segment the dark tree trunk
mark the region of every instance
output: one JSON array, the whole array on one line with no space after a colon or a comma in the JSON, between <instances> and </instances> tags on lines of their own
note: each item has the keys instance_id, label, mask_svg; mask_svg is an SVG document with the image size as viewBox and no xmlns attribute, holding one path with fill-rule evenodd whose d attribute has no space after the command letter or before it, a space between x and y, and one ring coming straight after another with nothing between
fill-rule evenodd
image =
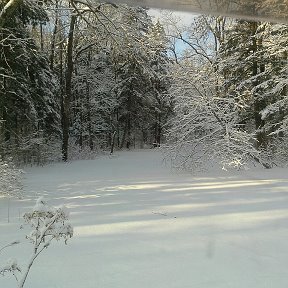
<instances>
[{"instance_id":1,"label":"dark tree trunk","mask_svg":"<svg viewBox=\"0 0 288 288\"><path fill-rule=\"evenodd\" d=\"M129 112L127 120L127 135L126 148L129 149L130 149L131 143L131 115Z\"/></svg>"},{"instance_id":2,"label":"dark tree trunk","mask_svg":"<svg viewBox=\"0 0 288 288\"><path fill-rule=\"evenodd\" d=\"M44 49L44 43L43 40L44 42L43 35L43 26L41 22L40 25L40 48L42 52Z\"/></svg>"},{"instance_id":3,"label":"dark tree trunk","mask_svg":"<svg viewBox=\"0 0 288 288\"><path fill-rule=\"evenodd\" d=\"M58 23L59 19L57 14L56 16L54 25L53 34L52 32L51 48L49 59L50 63L50 69L53 70L54 68L55 49L56 43L56 37L58 29ZM58 7L58 1L56 1L56 10Z\"/></svg>"},{"instance_id":4,"label":"dark tree trunk","mask_svg":"<svg viewBox=\"0 0 288 288\"><path fill-rule=\"evenodd\" d=\"M91 119L91 113L90 96L90 84L88 79L86 77L86 104L87 114L88 130L88 134L89 140L88 138L89 143L89 147L91 151L94 149L93 136L92 126ZM88 67L90 66L91 60L91 48L88 53Z\"/></svg>"},{"instance_id":5,"label":"dark tree trunk","mask_svg":"<svg viewBox=\"0 0 288 288\"><path fill-rule=\"evenodd\" d=\"M260 111L265 108L265 103L263 103L263 100L259 99L259 95L257 95L257 91L253 96L254 96L254 105L253 109L255 126L257 131L256 136L257 141L256 146L257 148L264 147L267 145L267 139L266 135L264 131L260 131L263 126L264 126L265 122L261 118L261 116ZM261 42L261 38L260 40L256 37L258 26L258 22L251 22L252 35L252 52L256 55L259 51ZM253 61L252 71L252 75L257 77L258 73L260 73L265 71L265 65L260 62L256 60ZM256 86L259 81L260 80L256 81L254 85Z\"/></svg>"},{"instance_id":6,"label":"dark tree trunk","mask_svg":"<svg viewBox=\"0 0 288 288\"><path fill-rule=\"evenodd\" d=\"M117 128L117 147L120 148L120 130L119 115L119 111L118 107L116 112Z\"/></svg>"},{"instance_id":7,"label":"dark tree trunk","mask_svg":"<svg viewBox=\"0 0 288 288\"><path fill-rule=\"evenodd\" d=\"M161 140L161 131L162 133L161 124L161 114L159 113L156 114L155 132L154 137L155 144L158 148L159 147L161 143L160 144Z\"/></svg>"},{"instance_id":8,"label":"dark tree trunk","mask_svg":"<svg viewBox=\"0 0 288 288\"><path fill-rule=\"evenodd\" d=\"M132 104L131 102L132 98L131 100L131 96L129 93L127 104L127 109L128 113L127 118L127 135L126 148L129 149L130 149L131 143L131 133L132 135L131 131L132 127L131 110Z\"/></svg>"},{"instance_id":9,"label":"dark tree trunk","mask_svg":"<svg viewBox=\"0 0 288 288\"><path fill-rule=\"evenodd\" d=\"M116 131L114 131L112 135L111 143L111 147L110 154L112 155L114 153L115 141L116 135Z\"/></svg>"},{"instance_id":10,"label":"dark tree trunk","mask_svg":"<svg viewBox=\"0 0 288 288\"><path fill-rule=\"evenodd\" d=\"M122 149L124 147L125 139L126 141L127 129L127 121L125 121L125 125L121 141L120 145L120 149Z\"/></svg>"},{"instance_id":11,"label":"dark tree trunk","mask_svg":"<svg viewBox=\"0 0 288 288\"><path fill-rule=\"evenodd\" d=\"M65 90L63 102L63 112L62 116L63 130L62 153L62 157L63 161L67 161L68 159L68 149L69 137L70 115L70 104L72 96L72 86L71 88L73 69L73 49L74 31L76 23L77 17L78 16L72 14L71 19L68 37L67 52L67 62L65 82Z\"/></svg>"}]
</instances>

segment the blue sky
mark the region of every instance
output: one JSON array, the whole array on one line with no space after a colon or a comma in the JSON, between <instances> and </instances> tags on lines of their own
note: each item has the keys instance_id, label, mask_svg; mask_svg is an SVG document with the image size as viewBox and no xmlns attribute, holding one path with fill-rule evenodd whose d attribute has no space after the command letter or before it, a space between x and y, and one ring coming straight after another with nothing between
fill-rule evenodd
<instances>
[{"instance_id":1,"label":"blue sky","mask_svg":"<svg viewBox=\"0 0 288 288\"><path fill-rule=\"evenodd\" d=\"M193 20L194 17L198 15L190 12L186 12L172 11L173 12L173 16L177 17L179 20L178 24L182 26L186 25L186 26L190 25ZM152 15L153 20L156 21L159 19L160 23L163 18L163 16L160 12L164 10L158 9L149 9L148 13L151 17ZM176 53L180 55L187 46L183 41L179 40L177 41L176 42ZM167 10L165 11L170 11L168 10Z\"/></svg>"}]
</instances>

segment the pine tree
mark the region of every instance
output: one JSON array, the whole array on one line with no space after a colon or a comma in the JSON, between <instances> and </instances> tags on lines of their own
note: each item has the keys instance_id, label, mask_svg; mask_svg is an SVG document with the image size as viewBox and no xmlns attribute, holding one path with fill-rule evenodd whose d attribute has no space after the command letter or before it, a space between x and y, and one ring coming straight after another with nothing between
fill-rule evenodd
<instances>
[{"instance_id":1,"label":"pine tree","mask_svg":"<svg viewBox=\"0 0 288 288\"><path fill-rule=\"evenodd\" d=\"M169 82L167 76L168 58L166 52L166 46L163 28L157 23L153 26L152 22L145 9L140 8L134 9L130 8L129 15L124 15L123 20L126 28L126 37L124 43L125 49L113 49L114 56L115 72L117 82L116 91L119 103L119 122L122 132L120 143L120 147L130 148L131 144L135 145L135 139L142 146L148 142L156 142L160 143L163 122L169 106L162 96L166 91Z\"/></svg>"},{"instance_id":2,"label":"pine tree","mask_svg":"<svg viewBox=\"0 0 288 288\"><path fill-rule=\"evenodd\" d=\"M277 140L279 140L279 136L283 136L283 127L287 113L286 95L287 97L287 82L286 78L287 72L287 25L245 21L236 21L226 36L226 40L221 47L218 59L218 64L219 70L226 80L225 85L227 97L237 99L238 107L238 112L246 131L256 131L256 139L255 146L258 150L266 153L270 150L277 134Z\"/></svg>"},{"instance_id":3,"label":"pine tree","mask_svg":"<svg viewBox=\"0 0 288 288\"><path fill-rule=\"evenodd\" d=\"M57 132L58 128L59 115L57 113L57 103L55 98L57 90L56 79L49 68L47 60L38 50L33 39L28 35L28 26L33 26L48 20L47 16L42 6L33 2L25 1L17 6L9 19L3 22L0 33L1 40L0 43L0 68L1 79L0 88L0 116L3 120L1 128L1 139L2 155L9 153L13 153L14 159L17 155L20 161L25 159L30 162L32 157L40 158L39 146L53 133ZM37 142L34 138L38 138Z\"/></svg>"}]
</instances>

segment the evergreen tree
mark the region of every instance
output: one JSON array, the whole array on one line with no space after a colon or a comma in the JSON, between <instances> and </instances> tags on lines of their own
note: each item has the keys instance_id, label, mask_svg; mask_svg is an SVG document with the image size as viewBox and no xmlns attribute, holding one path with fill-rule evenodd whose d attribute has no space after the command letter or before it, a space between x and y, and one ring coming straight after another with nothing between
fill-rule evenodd
<instances>
[{"instance_id":1,"label":"evergreen tree","mask_svg":"<svg viewBox=\"0 0 288 288\"><path fill-rule=\"evenodd\" d=\"M287 106L286 102L287 94L287 75L287 25L245 21L235 21L235 23L226 34L226 39L220 49L218 60L219 71L225 78L226 97L237 99L238 112L246 131L256 131L256 140L255 145L257 149L267 153L276 138L279 140L279 136L283 136L285 121L287 113Z\"/></svg>"},{"instance_id":2,"label":"evergreen tree","mask_svg":"<svg viewBox=\"0 0 288 288\"><path fill-rule=\"evenodd\" d=\"M87 148L91 150L104 149L111 145L111 138L113 133L116 128L115 110L117 105L115 94L113 91L116 83L114 77L111 60L108 52L100 51L97 52L97 49L90 48L77 59L75 74L73 78L73 113L72 118L73 124L72 131L72 135L75 141L75 144L79 146L81 151Z\"/></svg>"},{"instance_id":3,"label":"evergreen tree","mask_svg":"<svg viewBox=\"0 0 288 288\"><path fill-rule=\"evenodd\" d=\"M56 97L57 87L56 79L49 68L46 58L38 50L33 39L28 35L28 27L48 20L47 16L43 8L35 2L24 1L15 8L14 13L10 15L9 19L2 23L0 34L0 72L1 76L0 91L0 116L3 120L1 128L1 139L2 155L13 152L13 156L20 156L19 160L31 161L31 157L36 157L40 162L40 146L54 133L59 131L58 123L59 119Z\"/></svg>"},{"instance_id":4,"label":"evergreen tree","mask_svg":"<svg viewBox=\"0 0 288 288\"><path fill-rule=\"evenodd\" d=\"M120 138L120 147L124 147L129 148L133 142L135 146L135 139L142 146L148 142L160 142L164 117L169 109L167 104L162 96L166 91L169 84L167 75L168 59L166 52L166 46L163 28L158 24L153 25L150 18L147 14L145 9L141 8L134 9L130 8L129 14L125 16L123 20L129 29L126 33L130 36L125 39L124 45L127 49L117 49L113 50L114 55L115 71L117 82L116 90L119 106L118 110L120 127L123 132Z\"/></svg>"}]
</instances>

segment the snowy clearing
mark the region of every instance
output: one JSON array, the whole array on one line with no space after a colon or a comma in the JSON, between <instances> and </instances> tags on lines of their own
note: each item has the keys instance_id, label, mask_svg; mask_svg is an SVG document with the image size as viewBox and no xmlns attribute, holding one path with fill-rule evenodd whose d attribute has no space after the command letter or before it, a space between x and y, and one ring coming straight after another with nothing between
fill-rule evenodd
<instances>
[{"instance_id":1,"label":"snowy clearing","mask_svg":"<svg viewBox=\"0 0 288 288\"><path fill-rule=\"evenodd\" d=\"M224 288L229 287L238 288L263 288L267 287L280 288L287 287L288 281L287 267L288 263L288 169L258 170L228 172L223 171L193 175L172 171L161 162L161 154L156 150L145 150L141 151L122 152L113 157L105 156L92 160L30 168L26 169L25 190L28 200L10 200L10 223L7 223L7 199L0 197L0 247L16 239L21 239L21 244L0 252L0 264L4 264L7 258L12 257L18 258L20 266L28 260L32 247L24 238L28 228L24 226L19 229L23 222L20 216L34 206L36 198L43 195L50 205L66 205L70 212L70 221L74 229L74 237L69 241L67 246L62 243L55 243L40 255L29 274L25 287L34 288L172 288ZM0 277L0 288L16 287L16 283L12 276Z\"/></svg>"}]
</instances>

